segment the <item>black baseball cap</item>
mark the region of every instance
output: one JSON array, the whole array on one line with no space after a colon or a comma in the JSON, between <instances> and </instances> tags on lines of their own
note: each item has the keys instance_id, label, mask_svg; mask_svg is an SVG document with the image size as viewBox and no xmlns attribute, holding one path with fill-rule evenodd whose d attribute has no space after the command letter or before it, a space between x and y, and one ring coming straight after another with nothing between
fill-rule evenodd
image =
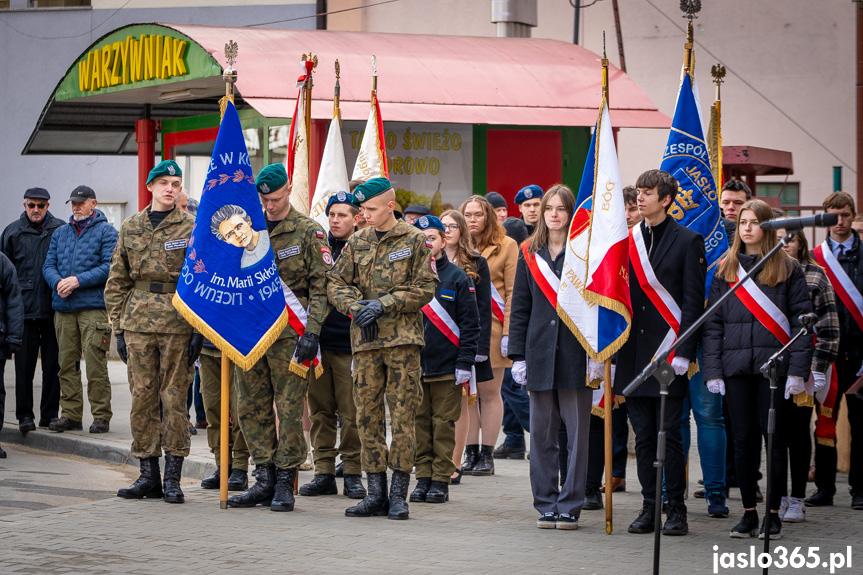
<instances>
[{"instance_id":1,"label":"black baseball cap","mask_svg":"<svg viewBox=\"0 0 863 575\"><path fill-rule=\"evenodd\" d=\"M71 203L69 202L75 201L79 202L88 199L96 199L96 195L93 189L85 185L80 185L73 190L69 199L66 203Z\"/></svg>"}]
</instances>

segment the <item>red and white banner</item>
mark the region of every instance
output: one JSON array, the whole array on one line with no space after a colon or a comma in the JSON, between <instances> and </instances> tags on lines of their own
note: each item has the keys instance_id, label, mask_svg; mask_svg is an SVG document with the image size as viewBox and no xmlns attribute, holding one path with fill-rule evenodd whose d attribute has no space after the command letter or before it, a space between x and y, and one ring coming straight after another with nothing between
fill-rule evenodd
<instances>
[{"instance_id":1,"label":"red and white banner","mask_svg":"<svg viewBox=\"0 0 863 575\"><path fill-rule=\"evenodd\" d=\"M744 277L743 283L740 288L736 290L735 294L749 311L772 333L783 346L791 340L791 331L788 319L747 274L743 267L739 265L737 272L738 281ZM732 287L739 282L734 282L729 285Z\"/></svg>"},{"instance_id":2,"label":"red and white banner","mask_svg":"<svg viewBox=\"0 0 863 575\"><path fill-rule=\"evenodd\" d=\"M458 348L460 341L460 331L456 323L448 313L437 298L435 296L431 301L422 308L424 314L439 331Z\"/></svg>"},{"instance_id":3,"label":"red and white banner","mask_svg":"<svg viewBox=\"0 0 863 575\"><path fill-rule=\"evenodd\" d=\"M303 336L308 320L308 313L291 289L280 278L280 282L283 290L288 316L288 323L296 331L299 339ZM296 349L292 357L289 369L293 372L301 377L306 377L309 367L314 367L316 377L320 377L323 371L323 366L320 364L321 358L320 348L318 348L316 356L311 362L307 361L302 363L298 362L296 358Z\"/></svg>"},{"instance_id":4,"label":"red and white banner","mask_svg":"<svg viewBox=\"0 0 863 575\"><path fill-rule=\"evenodd\" d=\"M547 262L536 254L531 253L528 248L530 242L523 242L521 249L531 275L553 308L557 307L558 292L560 285L560 278L557 277Z\"/></svg>"},{"instance_id":5,"label":"red and white banner","mask_svg":"<svg viewBox=\"0 0 863 575\"><path fill-rule=\"evenodd\" d=\"M493 314L503 325L505 316L505 301L496 288L493 282L490 282L492 303L492 308Z\"/></svg>"},{"instance_id":6,"label":"red and white banner","mask_svg":"<svg viewBox=\"0 0 863 575\"><path fill-rule=\"evenodd\" d=\"M854 318L859 327L863 331L863 296L859 291L843 269L826 241L813 250L813 254L818 264L824 268L832 287L842 302Z\"/></svg>"},{"instance_id":7,"label":"red and white banner","mask_svg":"<svg viewBox=\"0 0 863 575\"><path fill-rule=\"evenodd\" d=\"M376 91L372 91L371 100L371 109L362 138L357 158L351 179L366 181L373 178L380 177L389 178L383 123Z\"/></svg>"},{"instance_id":8,"label":"red and white banner","mask_svg":"<svg viewBox=\"0 0 863 575\"><path fill-rule=\"evenodd\" d=\"M325 231L329 231L328 217L325 210L330 197L340 191L350 192L341 131L341 122L340 111L336 109L329 130L323 153L309 216L321 225Z\"/></svg>"},{"instance_id":9,"label":"red and white banner","mask_svg":"<svg viewBox=\"0 0 863 575\"><path fill-rule=\"evenodd\" d=\"M306 60L301 63L303 73L296 82L299 88L296 105L291 124L286 163L286 168L291 186L291 193L290 200L291 206L304 215L309 215L309 147L306 102L306 86L312 86L310 82L314 65L313 60Z\"/></svg>"}]
</instances>

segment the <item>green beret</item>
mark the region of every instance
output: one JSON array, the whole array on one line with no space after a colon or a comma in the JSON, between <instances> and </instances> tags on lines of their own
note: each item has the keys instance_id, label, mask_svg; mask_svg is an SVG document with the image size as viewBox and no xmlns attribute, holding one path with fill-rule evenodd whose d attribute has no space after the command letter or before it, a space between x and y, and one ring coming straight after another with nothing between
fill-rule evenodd
<instances>
[{"instance_id":1,"label":"green beret","mask_svg":"<svg viewBox=\"0 0 863 575\"><path fill-rule=\"evenodd\" d=\"M280 163L275 164L271 164L263 168L259 173L256 180L256 187L258 192L265 195L276 191L285 186L288 182L288 176L285 166Z\"/></svg>"},{"instance_id":2,"label":"green beret","mask_svg":"<svg viewBox=\"0 0 863 575\"><path fill-rule=\"evenodd\" d=\"M353 192L354 198L354 204L358 206L376 196L393 188L390 182L387 178L377 177L357 186Z\"/></svg>"},{"instance_id":3,"label":"green beret","mask_svg":"<svg viewBox=\"0 0 863 575\"><path fill-rule=\"evenodd\" d=\"M148 184L154 179L160 176L164 176L165 175L182 177L182 172L178 164L172 160L163 160L149 172L147 183Z\"/></svg>"}]
</instances>

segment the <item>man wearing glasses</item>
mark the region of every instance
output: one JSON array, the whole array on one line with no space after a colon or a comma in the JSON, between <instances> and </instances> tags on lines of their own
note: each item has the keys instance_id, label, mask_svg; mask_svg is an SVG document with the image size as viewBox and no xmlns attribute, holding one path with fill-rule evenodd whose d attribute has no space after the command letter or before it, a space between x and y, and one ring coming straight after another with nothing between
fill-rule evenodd
<instances>
[{"instance_id":1,"label":"man wearing glasses","mask_svg":"<svg viewBox=\"0 0 863 575\"><path fill-rule=\"evenodd\" d=\"M24 194L24 210L19 219L8 225L2 235L2 250L15 267L19 280L24 308L24 333L20 351L15 354L16 392L16 415L21 433L25 434L36 429L35 415L33 409L33 383L37 360L41 348L42 387L41 394L39 427L47 428L58 416L60 391L59 380L58 346L53 321L52 294L42 275L42 270L54 231L65 224L48 211L50 195L46 189L36 187L28 189Z\"/></svg>"}]
</instances>

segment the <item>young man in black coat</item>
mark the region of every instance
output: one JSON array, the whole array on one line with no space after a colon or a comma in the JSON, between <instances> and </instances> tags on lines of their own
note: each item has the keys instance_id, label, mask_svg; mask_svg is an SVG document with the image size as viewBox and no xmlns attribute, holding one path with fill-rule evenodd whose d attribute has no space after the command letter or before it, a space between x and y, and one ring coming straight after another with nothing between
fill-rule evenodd
<instances>
[{"instance_id":1,"label":"young man in black coat","mask_svg":"<svg viewBox=\"0 0 863 575\"><path fill-rule=\"evenodd\" d=\"M678 190L678 183L669 173L658 170L650 170L640 175L636 183L638 209L644 220L631 230L630 243L640 231L646 261L642 265L653 269L652 286L658 281L679 309L679 336L703 313L706 275L704 242L701 235L680 225L666 213ZM680 424L684 400L688 392L688 372L691 360L695 360L698 337L692 337L677 350L672 363L676 376L670 387L665 410L666 452L664 469L669 508L662 534L685 535L688 531L686 508L683 502L685 487L685 465ZM618 353L614 390L617 395L653 360L671 328L655 304L642 287L639 277L650 277L630 259L630 292L633 315L629 339ZM626 401L636 440L637 469L644 502L639 515L629 528L630 533L649 533L654 531L656 480L655 460L660 407L659 384L653 376L641 384Z\"/></svg>"}]
</instances>

